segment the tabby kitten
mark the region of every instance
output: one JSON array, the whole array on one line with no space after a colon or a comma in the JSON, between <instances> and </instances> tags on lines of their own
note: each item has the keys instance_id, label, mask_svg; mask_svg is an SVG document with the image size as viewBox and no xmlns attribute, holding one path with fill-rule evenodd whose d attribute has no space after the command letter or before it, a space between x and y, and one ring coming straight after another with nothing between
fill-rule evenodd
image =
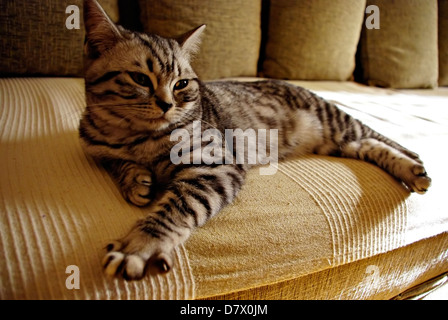
<instances>
[{"instance_id":1,"label":"tabby kitten","mask_svg":"<svg viewBox=\"0 0 448 320\"><path fill-rule=\"evenodd\" d=\"M194 121L200 121L202 133L211 128L224 134L226 129L275 129L278 134L276 149L280 158L297 151L301 153L312 152L323 155L334 155L359 159L374 163L400 180L412 191L424 194L431 182L418 155L379 134L308 90L279 81L237 82L201 82L190 65L190 59L197 49L204 26L199 27L175 39L170 39L129 31L113 23L95 0L84 0L84 16L86 31L85 60L85 79L87 106L80 122L79 132L82 144L87 153L100 160L115 179L126 199L137 206L148 206L147 216L137 222L126 236L109 245L103 263L106 274L131 279L141 279L149 269L158 272L168 272L173 264L172 254L175 247L186 241L195 228L202 225L225 206L233 201L244 182L246 173L251 166L247 163L214 163L210 164L189 162L174 164L170 156L171 150L178 142L169 138L174 129L184 129L192 135ZM191 156L197 147L193 142L188 150ZM201 142L203 148L210 142Z\"/></svg>"}]
</instances>

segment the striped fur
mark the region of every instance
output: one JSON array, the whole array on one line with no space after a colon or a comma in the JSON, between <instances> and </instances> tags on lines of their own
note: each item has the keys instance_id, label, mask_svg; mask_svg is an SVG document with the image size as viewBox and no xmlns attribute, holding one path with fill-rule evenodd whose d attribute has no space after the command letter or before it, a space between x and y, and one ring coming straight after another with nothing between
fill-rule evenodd
<instances>
[{"instance_id":1,"label":"striped fur","mask_svg":"<svg viewBox=\"0 0 448 320\"><path fill-rule=\"evenodd\" d=\"M304 89L279 81L261 81L249 83L222 81L204 83L199 80L188 62L196 50L204 27L200 27L175 40L128 31L112 23L95 0L85 0L84 13L87 36L86 42L85 79L87 106L80 122L79 132L83 146L87 153L100 160L115 179L125 198L136 206L148 206L148 215L136 223L127 235L107 247L108 251L103 262L106 274L132 279L141 279L149 269L158 272L167 272L172 266L172 253L175 247L184 242L195 228L202 225L236 197L244 182L249 164L197 164L187 163L173 164L169 152L177 142L169 139L174 129L184 129L193 134L193 121L200 120L202 133L208 129L216 129L224 134L226 129L278 129L278 152L281 159L293 153L313 153L355 158L374 163L402 181L412 191L424 193L430 185L430 179L417 155L374 131L342 111L333 104ZM195 147L192 142L189 152L194 153ZM203 148L209 142L202 142Z\"/></svg>"}]
</instances>

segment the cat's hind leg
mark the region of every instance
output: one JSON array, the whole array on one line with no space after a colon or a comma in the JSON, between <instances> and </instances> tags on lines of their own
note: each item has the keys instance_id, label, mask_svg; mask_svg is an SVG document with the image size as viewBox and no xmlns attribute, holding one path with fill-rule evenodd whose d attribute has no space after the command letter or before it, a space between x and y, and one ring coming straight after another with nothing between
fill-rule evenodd
<instances>
[{"instance_id":1,"label":"cat's hind leg","mask_svg":"<svg viewBox=\"0 0 448 320\"><path fill-rule=\"evenodd\" d=\"M342 155L359 159L376 164L383 169L403 182L411 191L423 194L427 191L431 184L431 179L428 175L418 155L394 143L388 144L388 139L384 141L379 140L374 136L379 135L373 132L372 137L360 139L360 140L347 143L342 149Z\"/></svg>"},{"instance_id":2,"label":"cat's hind leg","mask_svg":"<svg viewBox=\"0 0 448 320\"><path fill-rule=\"evenodd\" d=\"M334 104L312 95L308 102L312 106L308 108L320 125L319 131L322 139L317 139L313 151L318 154L329 155L334 155L363 160L375 164L389 173L401 181L413 192L424 194L431 185L431 180L428 176L421 160L417 154L407 149L390 139L378 133L343 111Z\"/></svg>"}]
</instances>

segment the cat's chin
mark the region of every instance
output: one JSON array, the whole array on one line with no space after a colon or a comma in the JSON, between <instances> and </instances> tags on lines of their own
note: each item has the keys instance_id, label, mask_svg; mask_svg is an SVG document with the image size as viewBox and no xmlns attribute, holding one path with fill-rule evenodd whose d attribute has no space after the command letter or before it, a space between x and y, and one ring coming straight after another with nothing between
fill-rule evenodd
<instances>
[{"instance_id":1,"label":"cat's chin","mask_svg":"<svg viewBox=\"0 0 448 320\"><path fill-rule=\"evenodd\" d=\"M138 119L134 122L133 129L135 129L139 131L158 131L163 130L170 126L171 122L163 115L157 118L153 117L147 117L143 119Z\"/></svg>"}]
</instances>

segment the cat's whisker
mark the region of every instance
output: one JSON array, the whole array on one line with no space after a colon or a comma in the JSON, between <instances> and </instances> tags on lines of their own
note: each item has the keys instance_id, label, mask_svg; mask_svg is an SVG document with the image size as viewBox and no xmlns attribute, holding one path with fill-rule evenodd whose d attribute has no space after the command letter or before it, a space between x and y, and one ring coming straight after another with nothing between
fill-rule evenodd
<instances>
[{"instance_id":1,"label":"cat's whisker","mask_svg":"<svg viewBox=\"0 0 448 320\"><path fill-rule=\"evenodd\" d=\"M123 106L145 106L149 104L146 102L144 103L97 103L91 104L93 103L87 104L87 107L100 107L104 106L106 107Z\"/></svg>"}]
</instances>

